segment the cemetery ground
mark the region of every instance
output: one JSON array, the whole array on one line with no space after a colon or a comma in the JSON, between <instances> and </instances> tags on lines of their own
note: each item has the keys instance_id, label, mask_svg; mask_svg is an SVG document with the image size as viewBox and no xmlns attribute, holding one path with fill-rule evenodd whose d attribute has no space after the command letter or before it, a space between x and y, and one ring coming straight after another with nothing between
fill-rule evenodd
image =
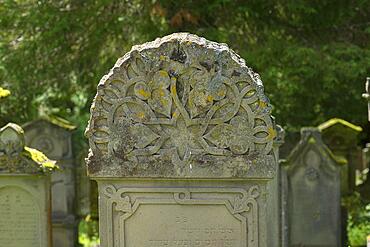
<instances>
[{"instance_id":1,"label":"cemetery ground","mask_svg":"<svg viewBox=\"0 0 370 247\"><path fill-rule=\"evenodd\" d=\"M121 1L0 1L0 247L191 247L361 247L370 245L370 34L369 29L370 1L295 1L291 2L202 0L197 1L145 0Z\"/></svg>"}]
</instances>

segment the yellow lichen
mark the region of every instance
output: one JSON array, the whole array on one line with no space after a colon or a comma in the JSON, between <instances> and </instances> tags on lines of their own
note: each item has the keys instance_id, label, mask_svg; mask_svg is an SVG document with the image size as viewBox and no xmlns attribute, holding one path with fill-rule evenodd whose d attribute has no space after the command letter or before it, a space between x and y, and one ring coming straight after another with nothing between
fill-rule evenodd
<instances>
[{"instance_id":1,"label":"yellow lichen","mask_svg":"<svg viewBox=\"0 0 370 247\"><path fill-rule=\"evenodd\" d=\"M141 88L137 90L137 93L141 95L141 96L145 98L149 98L151 94L150 93L150 92L145 90Z\"/></svg>"},{"instance_id":2,"label":"yellow lichen","mask_svg":"<svg viewBox=\"0 0 370 247\"><path fill-rule=\"evenodd\" d=\"M309 137L308 143L312 144L316 143L316 141L312 136L310 139Z\"/></svg>"},{"instance_id":3,"label":"yellow lichen","mask_svg":"<svg viewBox=\"0 0 370 247\"><path fill-rule=\"evenodd\" d=\"M269 128L268 129L268 135L270 140L274 139L277 135L277 133L275 129L271 127Z\"/></svg>"},{"instance_id":4,"label":"yellow lichen","mask_svg":"<svg viewBox=\"0 0 370 247\"><path fill-rule=\"evenodd\" d=\"M163 70L161 70L160 69L159 74L164 77L168 77L169 76L167 72Z\"/></svg>"},{"instance_id":5,"label":"yellow lichen","mask_svg":"<svg viewBox=\"0 0 370 247\"><path fill-rule=\"evenodd\" d=\"M214 101L213 100L213 97L210 95L207 96L207 101L210 102Z\"/></svg>"},{"instance_id":6,"label":"yellow lichen","mask_svg":"<svg viewBox=\"0 0 370 247\"><path fill-rule=\"evenodd\" d=\"M263 101L259 101L259 106L263 108L267 107L267 103Z\"/></svg>"},{"instance_id":7,"label":"yellow lichen","mask_svg":"<svg viewBox=\"0 0 370 247\"><path fill-rule=\"evenodd\" d=\"M361 132L362 130L363 129L359 126L357 126L345 120L338 118L333 118L319 125L318 128L321 132L322 131L334 125L339 124L340 124L354 130L354 131Z\"/></svg>"},{"instance_id":8,"label":"yellow lichen","mask_svg":"<svg viewBox=\"0 0 370 247\"><path fill-rule=\"evenodd\" d=\"M145 117L145 113L143 112L139 112L135 115L139 118L142 119Z\"/></svg>"},{"instance_id":9,"label":"yellow lichen","mask_svg":"<svg viewBox=\"0 0 370 247\"><path fill-rule=\"evenodd\" d=\"M165 97L165 90L161 89L159 91L159 95L163 97L164 95Z\"/></svg>"},{"instance_id":10,"label":"yellow lichen","mask_svg":"<svg viewBox=\"0 0 370 247\"><path fill-rule=\"evenodd\" d=\"M65 119L55 116L48 116L43 118L45 119L45 120L50 122L60 127L65 129L72 130L76 129L76 126L74 125L70 122Z\"/></svg>"},{"instance_id":11,"label":"yellow lichen","mask_svg":"<svg viewBox=\"0 0 370 247\"><path fill-rule=\"evenodd\" d=\"M177 85L173 84L171 86L171 91L173 94L177 94L177 91L176 86Z\"/></svg>"},{"instance_id":12,"label":"yellow lichen","mask_svg":"<svg viewBox=\"0 0 370 247\"><path fill-rule=\"evenodd\" d=\"M10 91L5 89L1 87L0 88L0 99L3 98L4 98L10 95Z\"/></svg>"},{"instance_id":13,"label":"yellow lichen","mask_svg":"<svg viewBox=\"0 0 370 247\"><path fill-rule=\"evenodd\" d=\"M56 165L56 161L48 159L43 153L35 149L27 147L25 147L25 155L32 159L35 162L44 168L51 170L59 167Z\"/></svg>"}]
</instances>

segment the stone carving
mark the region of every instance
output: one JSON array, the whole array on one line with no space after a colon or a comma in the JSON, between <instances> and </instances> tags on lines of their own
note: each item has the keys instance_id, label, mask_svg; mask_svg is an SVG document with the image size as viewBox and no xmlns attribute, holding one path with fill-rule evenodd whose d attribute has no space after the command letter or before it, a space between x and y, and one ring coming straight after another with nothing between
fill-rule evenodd
<instances>
[{"instance_id":1,"label":"stone carving","mask_svg":"<svg viewBox=\"0 0 370 247\"><path fill-rule=\"evenodd\" d=\"M271 112L271 106L263 91L262 82L257 74L247 67L244 60L223 44L212 42L191 34L180 33L171 35L132 48L130 52L120 58L108 74L101 79L91 109L91 115L86 133L89 140L90 151L87 160L88 175L98 182L99 196L99 220L100 242L102 246L149 246L153 247L172 246L279 246L277 179L273 180L277 169L278 146L284 136L280 128L278 136Z\"/></svg>"},{"instance_id":2,"label":"stone carving","mask_svg":"<svg viewBox=\"0 0 370 247\"><path fill-rule=\"evenodd\" d=\"M0 172L17 173L41 173L45 171L55 169L55 161L50 160L42 153L37 150L31 148L25 147L25 142L23 129L19 126L11 123L0 129Z\"/></svg>"},{"instance_id":3,"label":"stone carving","mask_svg":"<svg viewBox=\"0 0 370 247\"><path fill-rule=\"evenodd\" d=\"M168 205L168 204L196 206L203 205L223 205L234 218L241 222L243 228L240 233L242 235L239 240L241 241L241 246L258 247L258 206L257 199L260 195L260 189L258 185L251 186L248 190L237 188L226 188L222 190L219 188L146 188L124 188L116 189L115 185L110 184L104 187L102 193L106 206L106 213L107 217L110 222L108 232L113 232L114 222L114 215L118 213L120 225L122 235L119 238L120 246L126 246L127 241L124 236L125 222L136 213L140 206L145 205ZM113 236L107 236L108 242L108 246L115 246L113 243ZM246 234L249 236L244 236Z\"/></svg>"},{"instance_id":4,"label":"stone carving","mask_svg":"<svg viewBox=\"0 0 370 247\"><path fill-rule=\"evenodd\" d=\"M98 154L110 159L117 159L123 162L127 169L132 170L148 156L156 156L157 160L170 161L180 174L184 167L196 162L200 155L234 156L239 155L251 156L271 154L273 140L276 134L270 115L271 106L263 91L263 87L259 76L246 66L244 61L225 45L214 43L190 34L174 34L147 44L133 47L132 51L119 59L110 73L102 78L91 111L92 115L86 134L89 139L91 150L89 162L94 162L94 155Z\"/></svg>"}]
</instances>

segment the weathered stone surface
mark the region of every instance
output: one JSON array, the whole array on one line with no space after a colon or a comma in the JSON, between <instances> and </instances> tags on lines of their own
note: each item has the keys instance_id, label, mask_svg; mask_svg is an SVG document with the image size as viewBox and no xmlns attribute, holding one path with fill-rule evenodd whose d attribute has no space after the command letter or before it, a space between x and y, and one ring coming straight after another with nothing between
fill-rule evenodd
<instances>
[{"instance_id":1,"label":"weathered stone surface","mask_svg":"<svg viewBox=\"0 0 370 247\"><path fill-rule=\"evenodd\" d=\"M218 44L190 34L181 33L172 35L138 46L134 46L131 51L119 60L109 74L103 77L98 86L98 91L91 109L91 118L86 133L89 140L91 151L88 160L88 171L91 177L122 177L126 176L147 177L262 177L272 177L274 158L272 154L272 144L276 133L271 120L269 102L263 92L263 87L259 76L246 66L244 61L224 44Z\"/></svg>"},{"instance_id":2,"label":"weathered stone surface","mask_svg":"<svg viewBox=\"0 0 370 247\"><path fill-rule=\"evenodd\" d=\"M99 199L99 221L101 245L105 247L132 246L279 246L278 180L273 180L277 170L277 145L273 145L277 134L270 113L270 106L258 75L245 65L244 61L224 44L218 44L190 34L182 33L172 35L135 47L119 60L109 74L103 77L98 86L98 91L91 108L91 118L86 132L91 148L87 161L89 176L98 181ZM267 224L268 217L274 221Z\"/></svg>"},{"instance_id":3,"label":"weathered stone surface","mask_svg":"<svg viewBox=\"0 0 370 247\"><path fill-rule=\"evenodd\" d=\"M13 124L9 124L0 129L0 246L15 247L27 247L32 246L51 247L50 223L50 177L48 172L56 168L55 162L48 159L45 155L38 151L30 148L25 147L25 143L23 130L20 126Z\"/></svg>"},{"instance_id":4,"label":"weathered stone surface","mask_svg":"<svg viewBox=\"0 0 370 247\"><path fill-rule=\"evenodd\" d=\"M302 139L289 156L284 168L286 169L287 178L284 182L286 186L286 190L284 198L287 198L288 213L287 218L289 233L289 246L341 246L340 237L341 228L340 211L340 167L346 164L346 160L340 159L333 155L321 139L320 133L317 129L311 128L306 128L302 130Z\"/></svg>"},{"instance_id":5,"label":"weathered stone surface","mask_svg":"<svg viewBox=\"0 0 370 247\"><path fill-rule=\"evenodd\" d=\"M130 180L112 181L100 180L99 185L100 209L100 237L102 246L214 246L279 246L276 241L273 245L267 244L268 231L266 209L267 201L266 192L266 183L259 181L249 181L248 185L241 180L231 181L201 180L191 184L187 181L181 180L170 180L158 182L153 182L142 180Z\"/></svg>"},{"instance_id":6,"label":"weathered stone surface","mask_svg":"<svg viewBox=\"0 0 370 247\"><path fill-rule=\"evenodd\" d=\"M52 205L53 243L53 247L74 247L77 242L78 219L76 209L76 181L76 170L72 149L72 132L76 127L64 119L53 117L39 119L26 124L23 127L25 131L25 141L27 146L41 150L49 157L58 161L60 169L52 174L51 178L52 182Z\"/></svg>"}]
</instances>

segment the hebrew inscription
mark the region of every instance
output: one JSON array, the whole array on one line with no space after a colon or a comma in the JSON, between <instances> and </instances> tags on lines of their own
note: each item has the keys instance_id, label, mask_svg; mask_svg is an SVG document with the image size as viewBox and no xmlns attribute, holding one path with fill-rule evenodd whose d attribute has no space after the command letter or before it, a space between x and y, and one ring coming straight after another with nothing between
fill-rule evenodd
<instances>
[{"instance_id":1,"label":"hebrew inscription","mask_svg":"<svg viewBox=\"0 0 370 247\"><path fill-rule=\"evenodd\" d=\"M31 194L20 188L11 186L0 188L0 246L13 247L20 247L41 246L40 223L40 212L37 203Z\"/></svg>"},{"instance_id":2,"label":"hebrew inscription","mask_svg":"<svg viewBox=\"0 0 370 247\"><path fill-rule=\"evenodd\" d=\"M224 206L218 205L206 205L200 206L190 205L186 206L174 205L143 205L138 208L137 212L126 221L126 234L127 246L160 247L171 246L178 247L176 246L222 247L242 247L243 243L241 230L243 229L242 223L231 214L227 210ZM153 222L156 226L153 230L153 226L142 224L142 222ZM136 234L140 232L143 234Z\"/></svg>"},{"instance_id":3,"label":"hebrew inscription","mask_svg":"<svg viewBox=\"0 0 370 247\"><path fill-rule=\"evenodd\" d=\"M192 163L206 163L198 157L205 155L215 156L256 155L266 155L271 154L273 139L276 135L271 119L269 102L263 91L262 83L258 75L245 65L245 62L225 45L211 42L193 35L177 34L164 39L134 47L132 51L119 60L109 74L103 77L98 87L98 92L91 110L92 114L87 132L92 153L128 162L124 164L131 170L148 157L155 156L156 162L167 160L181 173L182 169Z\"/></svg>"},{"instance_id":4,"label":"hebrew inscription","mask_svg":"<svg viewBox=\"0 0 370 247\"><path fill-rule=\"evenodd\" d=\"M114 232L113 228L120 230L113 235L107 237L109 246L156 246L160 247L165 246L216 246L249 247L258 246L258 208L257 199L259 195L259 187L253 185L248 191L237 188L194 188L190 189L182 188L128 188L116 189L113 185L105 186L103 195L106 203L106 213L108 221L110 222L108 232Z\"/></svg>"}]
</instances>

